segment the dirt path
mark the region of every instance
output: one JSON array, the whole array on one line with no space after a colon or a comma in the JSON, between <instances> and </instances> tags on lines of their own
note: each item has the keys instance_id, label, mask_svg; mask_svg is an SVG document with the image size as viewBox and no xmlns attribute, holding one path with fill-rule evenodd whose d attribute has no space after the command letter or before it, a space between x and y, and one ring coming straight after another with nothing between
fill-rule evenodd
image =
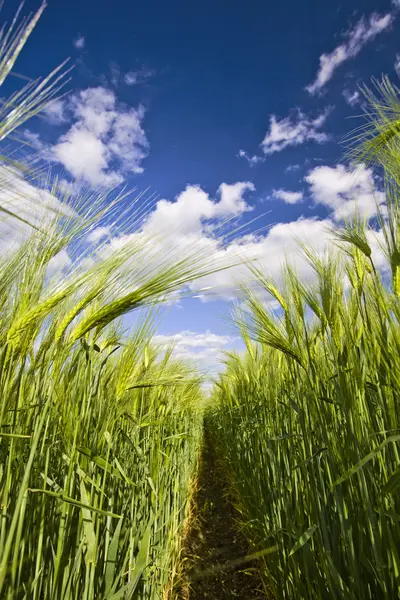
<instances>
[{"instance_id":1,"label":"dirt path","mask_svg":"<svg viewBox=\"0 0 400 600\"><path fill-rule=\"evenodd\" d=\"M193 499L191 527L183 550L184 578L185 583L178 595L178 600L225 600L237 598L241 600L260 600L267 597L260 591L261 583L257 573L257 564L242 559L250 552L244 536L237 530L235 519L235 510L225 497L224 478L217 460L210 436L206 428L203 452L199 472L198 485Z\"/></svg>"}]
</instances>

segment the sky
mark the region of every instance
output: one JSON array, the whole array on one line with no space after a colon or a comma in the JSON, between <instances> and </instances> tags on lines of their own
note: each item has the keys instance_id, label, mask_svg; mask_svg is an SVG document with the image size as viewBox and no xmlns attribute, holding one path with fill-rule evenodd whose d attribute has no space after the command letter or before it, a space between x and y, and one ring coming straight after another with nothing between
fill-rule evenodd
<instances>
[{"instance_id":1,"label":"sky","mask_svg":"<svg viewBox=\"0 0 400 600\"><path fill-rule=\"evenodd\" d=\"M376 175L368 168L356 174L346 157L342 137L360 124L365 101L358 88L385 74L397 85L400 71L400 3L387 0L348 0L340 2L313 0L277 2L204 0L200 3L179 1L129 2L125 0L50 0L15 67L15 73L34 78L46 74L68 57L73 67L66 89L68 95L49 106L40 118L32 119L23 128L22 135L65 179L65 186L79 181L91 186L126 185L156 196L146 229L167 232L164 242L168 248L196 242L200 251L216 264L221 260L256 259L265 271L279 281L283 261L288 257L305 280L312 278L309 267L299 255L297 237L308 240L318 251L326 247L326 225L337 224L353 213L355 204L366 219L376 216L376 202L383 205L385 200ZM238 300L238 285L246 281L249 269L240 265L191 285L196 297L171 304L158 328L158 342L167 343L174 337L179 355L197 359L204 368L216 369L221 351L241 347L230 318L232 303ZM209 232L209 225L228 218L240 231L225 245ZM10 19L16 10L13 0L7 1L2 9L2 21ZM25 0L23 14L38 9L40 0ZM109 235L111 245L118 232L98 230L95 236ZM216 290L203 294L202 288L216 286Z\"/></svg>"}]
</instances>

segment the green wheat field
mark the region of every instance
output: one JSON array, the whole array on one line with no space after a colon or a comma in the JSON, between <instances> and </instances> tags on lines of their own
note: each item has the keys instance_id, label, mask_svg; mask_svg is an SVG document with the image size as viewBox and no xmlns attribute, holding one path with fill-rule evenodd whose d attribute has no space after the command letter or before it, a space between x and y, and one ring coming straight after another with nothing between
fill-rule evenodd
<instances>
[{"instance_id":1,"label":"green wheat field","mask_svg":"<svg viewBox=\"0 0 400 600\"><path fill-rule=\"evenodd\" d=\"M0 598L7 600L150 600L179 598L183 549L193 510L192 499L206 424L226 476L226 485L250 553L255 555L263 597L278 600L394 600L400 597L400 94L385 78L375 93L365 92L369 104L367 125L354 132L347 145L353 161L377 166L384 180L387 206L378 213L385 267L374 265L370 241L371 226L357 215L328 234L335 239L337 250L326 256L316 255L305 245L302 249L315 273L315 284L305 284L288 265L283 286L275 284L254 264L247 265L255 284L243 290L244 300L231 317L246 344L246 353L225 356L226 368L207 397L197 370L152 343L158 307L191 281L226 266L209 265L192 251L160 255L154 240L141 238L98 260L80 243L107 213L112 215L126 196L89 195L74 202L52 182L51 191L60 201L46 222L0 205L0 218L13 218L32 232L22 244L0 257ZM2 104L0 122L2 140L62 91L67 68L62 66L45 79L29 83ZM4 83L42 11L0 38L0 84ZM23 167L29 175L34 167L29 161L19 164L4 151L0 183L5 194L10 180ZM51 268L53 258L68 247L75 257L72 268L62 276ZM126 333L121 318L130 311L138 311L135 328ZM139 210L128 218L139 220Z\"/></svg>"}]
</instances>

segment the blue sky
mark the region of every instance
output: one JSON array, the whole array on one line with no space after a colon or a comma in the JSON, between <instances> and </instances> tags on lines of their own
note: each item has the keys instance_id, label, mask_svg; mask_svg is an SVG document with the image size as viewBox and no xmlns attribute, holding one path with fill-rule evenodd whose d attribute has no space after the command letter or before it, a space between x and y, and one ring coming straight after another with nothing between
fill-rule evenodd
<instances>
[{"instance_id":1,"label":"blue sky","mask_svg":"<svg viewBox=\"0 0 400 600\"><path fill-rule=\"evenodd\" d=\"M16 66L16 71L35 78L48 72L70 55L74 67L68 87L69 97L48 110L43 118L30 121L23 134L38 150L51 158L54 170L62 169L67 182L81 179L92 185L121 182L141 189L149 188L165 201L154 218L154 226L160 227L164 217L176 237L207 236L204 226L206 218L232 217L241 225L259 216L257 222L248 226L246 235L260 227L269 227L262 234L244 237L224 251L232 257L239 247L241 255L256 259L277 279L285 253L294 259L302 276L312 276L298 257L294 237L301 234L321 249L326 242L324 228L350 214L357 196L362 214L373 218L375 199L385 202L373 173L366 169L355 183L352 168L343 158L343 147L338 143L344 134L362 122L351 118L361 114L363 101L357 87L385 73L397 84L396 63L400 61L400 4L389 0L328 2L316 0L277 2L254 1L138 2L99 0L49 0L48 5ZM178 335L182 354L199 355L204 364L213 364L220 349L238 345L227 322L235 293L233 284L244 280L243 269L233 269L230 275L209 278L205 285L226 284L212 299L196 298L171 306L159 329L160 336ZM38 9L38 0L26 0L24 13ZM6 1L2 18L10 18L16 7ZM223 249L205 244L204 248L220 257Z\"/></svg>"}]
</instances>

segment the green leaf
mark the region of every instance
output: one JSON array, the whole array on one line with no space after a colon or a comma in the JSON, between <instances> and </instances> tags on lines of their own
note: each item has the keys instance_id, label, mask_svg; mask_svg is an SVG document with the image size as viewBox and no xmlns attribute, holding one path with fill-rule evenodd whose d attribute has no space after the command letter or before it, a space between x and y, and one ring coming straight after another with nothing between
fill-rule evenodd
<instances>
[{"instance_id":1,"label":"green leaf","mask_svg":"<svg viewBox=\"0 0 400 600\"><path fill-rule=\"evenodd\" d=\"M53 492L49 490L45 489L38 489L30 488L27 490L31 493L42 493L53 497L58 499L62 501L73 505L79 508L84 508L102 515L108 517L117 518L119 519L123 517L117 514L94 507L67 496L61 493Z\"/></svg>"},{"instance_id":2,"label":"green leaf","mask_svg":"<svg viewBox=\"0 0 400 600\"><path fill-rule=\"evenodd\" d=\"M294 466L292 470L298 469L299 467L304 465L308 463L314 459L316 457L322 453L328 450L327 446L322 448L318 449L315 453L303 461L300 462Z\"/></svg>"},{"instance_id":3,"label":"green leaf","mask_svg":"<svg viewBox=\"0 0 400 600\"><path fill-rule=\"evenodd\" d=\"M318 525L314 525L310 527L298 538L289 554L289 558L291 556L306 544L312 536L316 530Z\"/></svg>"},{"instance_id":4,"label":"green leaf","mask_svg":"<svg viewBox=\"0 0 400 600\"><path fill-rule=\"evenodd\" d=\"M147 527L139 546L139 550L136 559L135 565L132 576L132 580L109 598L106 600L132 600L135 591L148 562L148 554L150 546L152 522L150 522Z\"/></svg>"},{"instance_id":5,"label":"green leaf","mask_svg":"<svg viewBox=\"0 0 400 600\"><path fill-rule=\"evenodd\" d=\"M136 487L136 484L130 479L129 479L124 470L122 466L116 457L115 458L114 457L115 463L122 477L127 484L131 485Z\"/></svg>"},{"instance_id":6,"label":"green leaf","mask_svg":"<svg viewBox=\"0 0 400 600\"><path fill-rule=\"evenodd\" d=\"M383 488L383 493L388 494L393 494L397 489L400 485L400 465L389 477Z\"/></svg>"},{"instance_id":7,"label":"green leaf","mask_svg":"<svg viewBox=\"0 0 400 600\"><path fill-rule=\"evenodd\" d=\"M82 454L83 454L89 458L98 466L102 469L106 471L110 474L118 478L118 479L122 479L121 475L118 469L117 469L110 464L104 459L100 456L92 455L90 449L83 447L77 447L77 450Z\"/></svg>"},{"instance_id":8,"label":"green leaf","mask_svg":"<svg viewBox=\"0 0 400 600\"><path fill-rule=\"evenodd\" d=\"M0 437L3 437L15 439L30 439L31 437L31 435L27 435L8 433L0 432Z\"/></svg>"},{"instance_id":9,"label":"green leaf","mask_svg":"<svg viewBox=\"0 0 400 600\"><path fill-rule=\"evenodd\" d=\"M332 484L332 488L338 485L346 480L353 475L362 468L373 458L386 446L390 443L394 443L400 441L400 435L393 436L388 438L383 442L376 448L362 459L341 477Z\"/></svg>"},{"instance_id":10,"label":"green leaf","mask_svg":"<svg viewBox=\"0 0 400 600\"><path fill-rule=\"evenodd\" d=\"M123 519L121 518L117 525L112 539L108 549L107 557L106 561L105 582L105 596L107 597L110 593L113 587L115 572L116 560L118 549L119 538L120 536Z\"/></svg>"},{"instance_id":11,"label":"green leaf","mask_svg":"<svg viewBox=\"0 0 400 600\"><path fill-rule=\"evenodd\" d=\"M91 564L96 564L96 558L97 548L96 537L91 511L87 508L85 508L89 505L89 501L84 483L81 479L80 487L82 502L83 506L81 507L83 516L83 525L85 534L87 549L85 559L88 564L93 563Z\"/></svg>"}]
</instances>

